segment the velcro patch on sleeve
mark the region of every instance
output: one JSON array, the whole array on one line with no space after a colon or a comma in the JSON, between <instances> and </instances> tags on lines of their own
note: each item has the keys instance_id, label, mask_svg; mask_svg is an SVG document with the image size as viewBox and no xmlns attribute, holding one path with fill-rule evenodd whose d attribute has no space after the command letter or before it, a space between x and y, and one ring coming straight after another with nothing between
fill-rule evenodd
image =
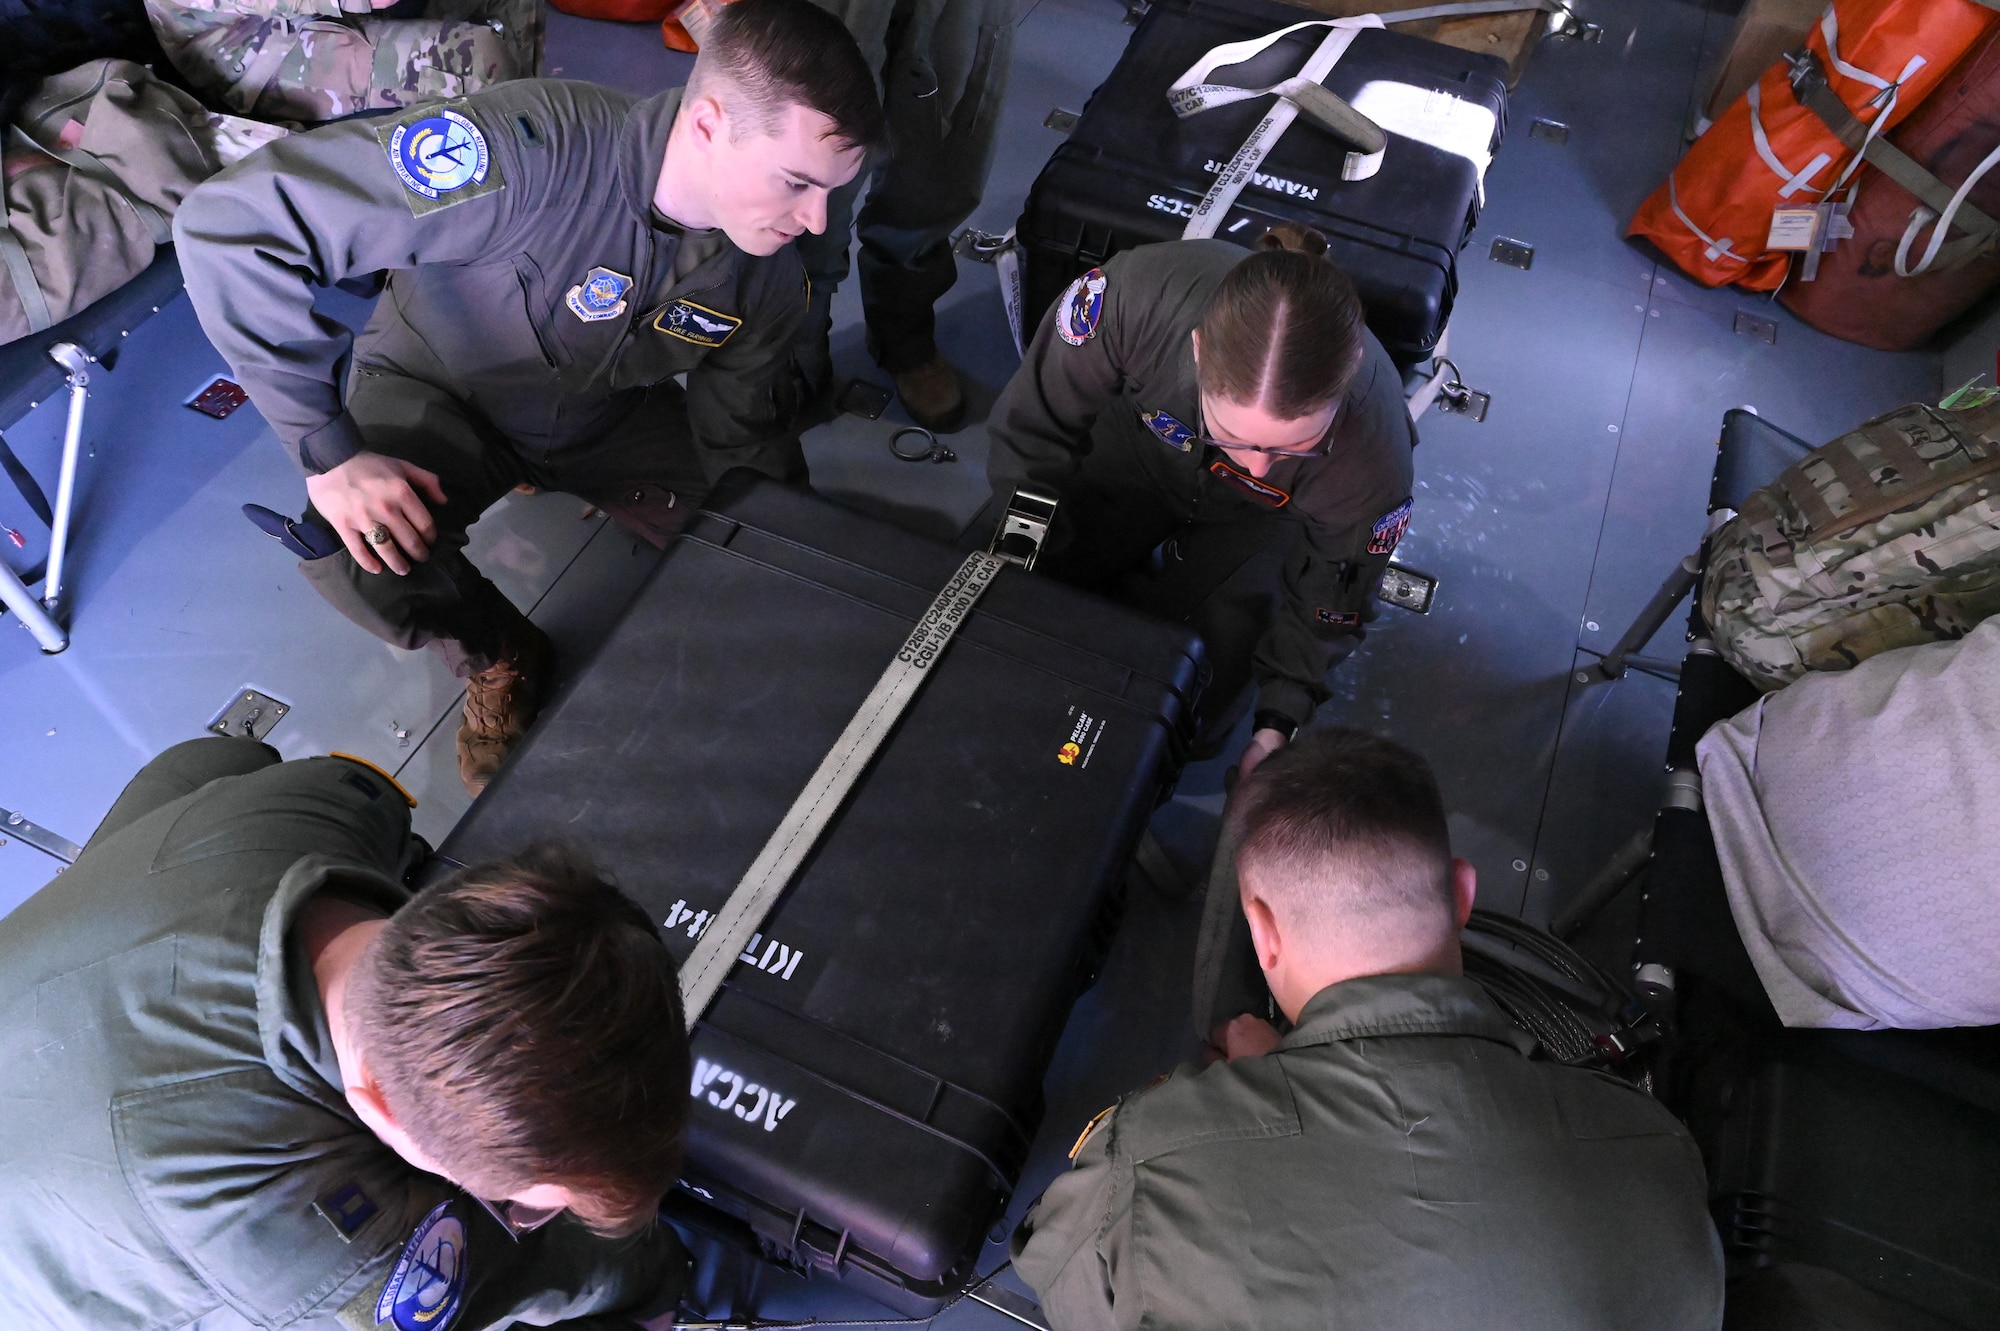
<instances>
[{"instance_id":1,"label":"velcro patch on sleeve","mask_svg":"<svg viewBox=\"0 0 2000 1331\"><path fill-rule=\"evenodd\" d=\"M434 1208L412 1233L376 1297L372 1309L374 1325L394 1327L396 1331L448 1331L462 1310L469 1271L466 1227L447 1201Z\"/></svg>"},{"instance_id":2,"label":"velcro patch on sleeve","mask_svg":"<svg viewBox=\"0 0 2000 1331\"><path fill-rule=\"evenodd\" d=\"M1370 555L1388 555L1393 553L1409 526L1413 508L1412 499L1407 498L1398 505L1377 519L1372 528L1366 552Z\"/></svg>"},{"instance_id":3,"label":"velcro patch on sleeve","mask_svg":"<svg viewBox=\"0 0 2000 1331\"><path fill-rule=\"evenodd\" d=\"M406 114L378 127L375 132L397 177L406 188L405 199L414 216L421 216L505 189L504 173L492 155L486 135L472 119L451 104Z\"/></svg>"},{"instance_id":4,"label":"velcro patch on sleeve","mask_svg":"<svg viewBox=\"0 0 2000 1331\"><path fill-rule=\"evenodd\" d=\"M1075 280L1066 290L1058 304L1056 316L1056 331L1063 341L1072 346L1081 346L1094 335L1101 319L1107 281L1101 269L1093 268Z\"/></svg>"}]
</instances>

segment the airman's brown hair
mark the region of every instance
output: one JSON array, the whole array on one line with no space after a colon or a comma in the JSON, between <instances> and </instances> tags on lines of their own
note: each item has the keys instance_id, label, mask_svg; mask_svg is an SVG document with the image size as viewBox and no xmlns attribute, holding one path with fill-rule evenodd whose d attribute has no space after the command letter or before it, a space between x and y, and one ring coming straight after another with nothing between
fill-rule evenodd
<instances>
[{"instance_id":1,"label":"airman's brown hair","mask_svg":"<svg viewBox=\"0 0 2000 1331\"><path fill-rule=\"evenodd\" d=\"M1256 251L1229 270L1213 294L1199 324L1199 380L1202 391L1231 402L1260 407L1278 419L1300 420L1342 397L1360 367L1364 347L1362 306L1350 280L1326 257L1327 243L1322 234L1295 223L1283 222L1259 239Z\"/></svg>"},{"instance_id":2,"label":"airman's brown hair","mask_svg":"<svg viewBox=\"0 0 2000 1331\"><path fill-rule=\"evenodd\" d=\"M1449 835L1439 787L1428 763L1411 749L1351 727L1310 731L1260 764L1235 792L1230 813L1239 873L1255 877L1284 925L1306 933L1455 926Z\"/></svg>"},{"instance_id":3,"label":"airman's brown hair","mask_svg":"<svg viewBox=\"0 0 2000 1331\"><path fill-rule=\"evenodd\" d=\"M689 1057L675 963L651 919L572 849L546 842L507 859L467 869L421 892L395 914L362 958L349 985L349 1018L389 1109L414 1142L469 1192L495 1202L542 1183L566 1185L579 1198L571 1210L595 1231L628 1235L650 1223L679 1172L689 1104Z\"/></svg>"},{"instance_id":4,"label":"airman's brown hair","mask_svg":"<svg viewBox=\"0 0 2000 1331\"><path fill-rule=\"evenodd\" d=\"M875 79L854 37L838 18L806 0L735 0L725 5L701 38L701 51L687 83L686 99L711 95L723 104L741 130L769 135L776 132L782 114L789 105L800 105L825 116L834 123L830 136L849 147L872 148L885 139L886 123Z\"/></svg>"}]
</instances>

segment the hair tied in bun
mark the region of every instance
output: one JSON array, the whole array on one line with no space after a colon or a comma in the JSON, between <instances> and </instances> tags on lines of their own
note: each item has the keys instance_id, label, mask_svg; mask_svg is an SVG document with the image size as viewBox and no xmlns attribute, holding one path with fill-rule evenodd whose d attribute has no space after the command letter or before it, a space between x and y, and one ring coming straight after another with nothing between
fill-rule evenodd
<instances>
[{"instance_id":1,"label":"hair tied in bun","mask_svg":"<svg viewBox=\"0 0 2000 1331\"><path fill-rule=\"evenodd\" d=\"M1260 250L1297 252L1312 257L1322 257L1327 253L1328 243L1324 235L1318 231L1297 222L1283 221L1274 225L1259 238L1255 247Z\"/></svg>"}]
</instances>

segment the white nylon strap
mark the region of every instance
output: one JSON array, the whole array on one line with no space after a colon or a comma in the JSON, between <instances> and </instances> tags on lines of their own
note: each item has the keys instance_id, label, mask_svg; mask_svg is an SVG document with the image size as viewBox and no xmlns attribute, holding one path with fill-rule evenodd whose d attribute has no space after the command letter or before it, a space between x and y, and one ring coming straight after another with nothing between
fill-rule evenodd
<instances>
[{"instance_id":1,"label":"white nylon strap","mask_svg":"<svg viewBox=\"0 0 2000 1331\"><path fill-rule=\"evenodd\" d=\"M1835 6L1830 3L1824 12L1820 25L1831 67L1844 76L1879 90L1875 100L1883 103L1877 115L1870 123L1864 143L1826 193L1831 194L1845 184L1862 162L1867 146L1887 124L1896 106L1900 86L1928 62L1923 55L1912 56L1899 75L1891 81L1841 59L1838 48L1838 26Z\"/></svg>"},{"instance_id":2,"label":"white nylon strap","mask_svg":"<svg viewBox=\"0 0 2000 1331\"><path fill-rule=\"evenodd\" d=\"M1717 239L1705 233L1679 205L1673 171L1670 171L1668 182L1670 207L1675 216L1699 239L1707 245L1705 256L1711 263L1725 257L1737 263L1747 263L1748 260L1734 252L1728 238Z\"/></svg>"},{"instance_id":3,"label":"white nylon strap","mask_svg":"<svg viewBox=\"0 0 2000 1331\"><path fill-rule=\"evenodd\" d=\"M1003 305L1017 357L1024 357L1023 300L1021 258L1016 238L1016 228L1010 228L1003 238L1003 244L994 261Z\"/></svg>"},{"instance_id":4,"label":"white nylon strap","mask_svg":"<svg viewBox=\"0 0 2000 1331\"><path fill-rule=\"evenodd\" d=\"M1220 45L1209 52L1174 83L1167 96L1176 114L1184 119L1211 108L1276 93L1278 100L1220 173L1184 227L1183 239L1212 237L1228 211L1275 144L1297 116L1302 104L1310 104L1314 119L1336 134L1348 136L1336 118L1341 110L1375 128L1320 85L1362 29L1383 27L1381 16L1371 14L1357 17L1299 22L1264 37ZM1297 76L1260 89L1207 83L1212 70L1249 60L1289 34L1313 27L1327 27L1328 34ZM1369 153L1347 152L1342 166L1342 179L1366 179L1381 167L1383 148Z\"/></svg>"},{"instance_id":5,"label":"white nylon strap","mask_svg":"<svg viewBox=\"0 0 2000 1331\"><path fill-rule=\"evenodd\" d=\"M1789 198L1800 190L1808 188L1813 177L1832 160L1830 154L1820 153L1798 172L1792 172L1775 153L1770 144L1761 119L1761 93L1757 83L1751 83L1746 95L1750 115L1754 147L1766 165L1785 182L1779 193L1779 198Z\"/></svg>"},{"instance_id":6,"label":"white nylon strap","mask_svg":"<svg viewBox=\"0 0 2000 1331\"><path fill-rule=\"evenodd\" d=\"M703 931L679 978L687 1026L691 1031L717 995L731 967L763 923L888 734L920 690L931 669L1005 561L983 551L970 555L938 594L729 897Z\"/></svg>"},{"instance_id":7,"label":"white nylon strap","mask_svg":"<svg viewBox=\"0 0 2000 1331\"><path fill-rule=\"evenodd\" d=\"M1896 109L1902 84L1927 62L1925 57L1919 55L1911 58L1895 81L1886 87L1886 97L1878 93L1876 100L1883 103L1877 115L1869 121L1863 143L1827 191L1829 195L1835 192L1849 180L1859 168L1866 156L1869 147L1886 127Z\"/></svg>"},{"instance_id":8,"label":"white nylon strap","mask_svg":"<svg viewBox=\"0 0 2000 1331\"><path fill-rule=\"evenodd\" d=\"M1988 172L2000 163L2000 147L1996 147L1973 170L1953 194L1947 207L1941 215L1922 205L1916 209L1898 247L1895 258L1895 271L1899 277L1912 277L1926 272L1937 258L1956 214L1974 188ZM1921 259L1912 267L1907 262L1915 237L1925 224L1933 219L1937 223Z\"/></svg>"},{"instance_id":9,"label":"white nylon strap","mask_svg":"<svg viewBox=\"0 0 2000 1331\"><path fill-rule=\"evenodd\" d=\"M1838 25L1835 5L1829 4L1823 14L1820 26L1832 67L1845 76L1864 83L1881 91L1889 90L1892 83L1860 67L1849 64L1840 57L1838 45ZM1916 64L1923 64L1923 57L1915 57Z\"/></svg>"}]
</instances>

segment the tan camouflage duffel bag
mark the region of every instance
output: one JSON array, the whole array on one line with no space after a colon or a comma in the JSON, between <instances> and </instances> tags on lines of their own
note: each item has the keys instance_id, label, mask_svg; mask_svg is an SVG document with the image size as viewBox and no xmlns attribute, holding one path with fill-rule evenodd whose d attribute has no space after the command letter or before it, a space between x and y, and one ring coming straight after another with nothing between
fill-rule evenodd
<instances>
[{"instance_id":1,"label":"tan camouflage duffel bag","mask_svg":"<svg viewBox=\"0 0 2000 1331\"><path fill-rule=\"evenodd\" d=\"M188 192L226 164L285 131L209 111L130 60L98 60L44 80L0 133L0 339L0 344L48 327L122 285L151 262L157 246L170 241L170 217Z\"/></svg>"},{"instance_id":2,"label":"tan camouflage duffel bag","mask_svg":"<svg viewBox=\"0 0 2000 1331\"><path fill-rule=\"evenodd\" d=\"M1972 408L1951 410L1914 404L1882 416L1818 449L1746 500L1741 511L1714 534L1700 602L1719 653L1761 690L1774 690L1810 671L1841 671L1886 650L1960 637L2000 608L2000 398Z\"/></svg>"}]
</instances>

